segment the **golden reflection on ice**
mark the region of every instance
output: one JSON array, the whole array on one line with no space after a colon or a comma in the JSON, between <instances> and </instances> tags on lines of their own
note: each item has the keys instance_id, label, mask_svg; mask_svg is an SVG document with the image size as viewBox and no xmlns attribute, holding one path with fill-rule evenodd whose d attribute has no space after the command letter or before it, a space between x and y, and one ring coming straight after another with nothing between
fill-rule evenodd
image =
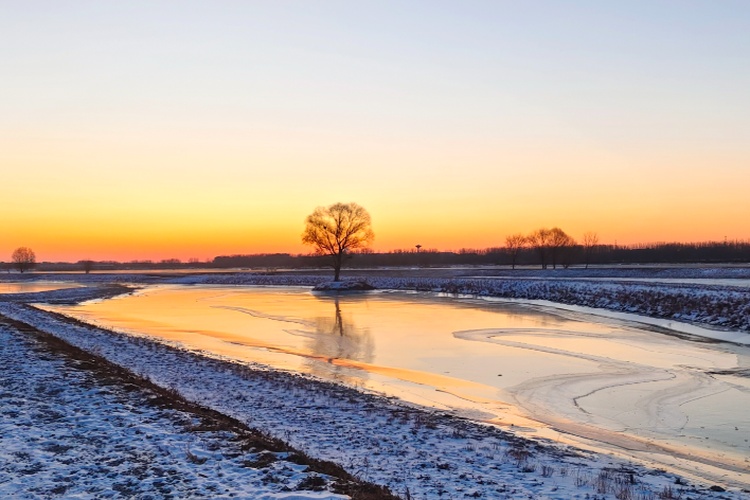
<instances>
[{"instance_id":1,"label":"golden reflection on ice","mask_svg":"<svg viewBox=\"0 0 750 500\"><path fill-rule=\"evenodd\" d=\"M33 293L49 291L70 288L78 288L80 285L73 283L68 283L45 281L21 281L19 282L0 282L0 294Z\"/></svg>"},{"instance_id":2,"label":"golden reflection on ice","mask_svg":"<svg viewBox=\"0 0 750 500\"><path fill-rule=\"evenodd\" d=\"M151 286L132 296L76 306L56 306L49 309L113 329L177 341L183 345L240 360L263 363L389 394L406 400L556 439L571 439L633 454L684 470L696 466L706 470L722 469L750 485L748 466L750 444L741 437L750 435L750 386L742 369L750 366L750 348L728 344L709 344L689 341L616 321L514 304L463 299L437 298L433 295L383 292L334 296L311 294L308 289L201 286Z\"/></svg>"}]
</instances>

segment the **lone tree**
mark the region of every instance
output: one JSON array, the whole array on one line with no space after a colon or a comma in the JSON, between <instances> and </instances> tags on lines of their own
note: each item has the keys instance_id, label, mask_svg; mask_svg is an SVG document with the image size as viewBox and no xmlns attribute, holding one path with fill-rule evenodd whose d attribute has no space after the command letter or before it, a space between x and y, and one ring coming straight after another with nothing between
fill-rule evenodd
<instances>
[{"instance_id":1,"label":"lone tree","mask_svg":"<svg viewBox=\"0 0 750 500\"><path fill-rule=\"evenodd\" d=\"M374 239L374 234L371 228L371 219L369 213L362 207L355 203L336 203L327 207L318 207L306 219L302 242L313 246L316 253L320 255L327 255L331 257L335 276L333 281L339 281L340 273L345 254L354 250L364 248Z\"/></svg>"},{"instance_id":2,"label":"lone tree","mask_svg":"<svg viewBox=\"0 0 750 500\"><path fill-rule=\"evenodd\" d=\"M12 261L17 269L22 273L31 268L35 265L36 261L36 257L34 253L30 248L26 247L19 247L13 252L12 257Z\"/></svg>"}]
</instances>

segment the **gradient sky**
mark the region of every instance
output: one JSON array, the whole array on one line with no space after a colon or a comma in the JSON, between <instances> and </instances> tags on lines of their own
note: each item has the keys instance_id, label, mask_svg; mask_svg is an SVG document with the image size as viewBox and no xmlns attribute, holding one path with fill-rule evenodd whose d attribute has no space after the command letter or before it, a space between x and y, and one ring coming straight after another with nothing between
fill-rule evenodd
<instances>
[{"instance_id":1,"label":"gradient sky","mask_svg":"<svg viewBox=\"0 0 750 500\"><path fill-rule=\"evenodd\" d=\"M304 219L317 205L354 201L370 210L377 251L414 247L452 249L503 245L505 235L558 225L579 240L585 231L596 231L604 243L749 239L750 231L750 1L384 1L370 2L332 1L0 1L0 260L9 260L14 247L32 246L39 260L204 258L239 253L307 251L300 241Z\"/></svg>"}]
</instances>

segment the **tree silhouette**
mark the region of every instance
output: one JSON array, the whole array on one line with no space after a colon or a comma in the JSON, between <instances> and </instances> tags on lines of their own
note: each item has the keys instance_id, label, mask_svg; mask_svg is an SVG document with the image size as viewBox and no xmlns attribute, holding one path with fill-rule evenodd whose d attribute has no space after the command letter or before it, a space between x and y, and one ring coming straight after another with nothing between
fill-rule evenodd
<instances>
[{"instance_id":1,"label":"tree silhouette","mask_svg":"<svg viewBox=\"0 0 750 500\"><path fill-rule=\"evenodd\" d=\"M371 228L371 219L369 213L362 207L355 203L336 203L327 207L318 207L306 218L305 227L302 237L303 243L312 245L316 253L320 255L327 255L331 257L331 264L334 270L334 281L339 281L341 269L344 257L348 252L366 247L374 239L374 234Z\"/></svg>"},{"instance_id":2,"label":"tree silhouette","mask_svg":"<svg viewBox=\"0 0 750 500\"><path fill-rule=\"evenodd\" d=\"M587 232L583 235L583 239L582 243L584 251L585 267L587 269L591 260L595 248L598 244L599 240L598 236L596 232Z\"/></svg>"},{"instance_id":3,"label":"tree silhouette","mask_svg":"<svg viewBox=\"0 0 750 500\"><path fill-rule=\"evenodd\" d=\"M575 240L558 227L554 227L551 229L542 228L531 233L527 238L530 245L537 250L540 258L542 269L548 268L548 259L554 269L561 262L566 268L570 263L570 252L575 244Z\"/></svg>"},{"instance_id":4,"label":"tree silhouette","mask_svg":"<svg viewBox=\"0 0 750 500\"><path fill-rule=\"evenodd\" d=\"M565 260L566 255L575 244L575 240L558 227L553 227L549 232L549 254L553 269L555 269L557 264ZM564 266L568 268L569 260L567 263L563 262Z\"/></svg>"},{"instance_id":5,"label":"tree silhouette","mask_svg":"<svg viewBox=\"0 0 750 500\"><path fill-rule=\"evenodd\" d=\"M36 257L34 253L30 248L26 247L18 247L12 254L12 260L16 268L22 273L31 268L35 265L36 261Z\"/></svg>"},{"instance_id":6,"label":"tree silhouette","mask_svg":"<svg viewBox=\"0 0 750 500\"><path fill-rule=\"evenodd\" d=\"M94 264L95 264L93 260L81 260L83 261L79 261L79 263L82 267L85 273L88 274L94 269Z\"/></svg>"},{"instance_id":7,"label":"tree silhouette","mask_svg":"<svg viewBox=\"0 0 750 500\"><path fill-rule=\"evenodd\" d=\"M526 245L528 241L527 237L519 233L520 234L516 234L510 235L506 237L506 247L509 254L511 258L512 269L515 269L515 267L519 253Z\"/></svg>"},{"instance_id":8,"label":"tree silhouette","mask_svg":"<svg viewBox=\"0 0 750 500\"><path fill-rule=\"evenodd\" d=\"M531 233L527 238L530 246L537 250L540 260L542 269L547 269L547 260L548 248L550 243L551 233L549 229L542 228Z\"/></svg>"}]
</instances>

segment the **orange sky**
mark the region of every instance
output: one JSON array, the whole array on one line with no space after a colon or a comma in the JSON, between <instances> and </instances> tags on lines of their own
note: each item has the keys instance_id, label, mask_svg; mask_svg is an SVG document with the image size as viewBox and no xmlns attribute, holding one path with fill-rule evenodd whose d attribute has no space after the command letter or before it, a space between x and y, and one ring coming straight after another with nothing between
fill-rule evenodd
<instances>
[{"instance_id":1,"label":"orange sky","mask_svg":"<svg viewBox=\"0 0 750 500\"><path fill-rule=\"evenodd\" d=\"M401 169L373 164L350 170L322 158L297 172L294 162L275 165L268 173L237 170L215 177L198 168L192 172L176 159L160 157L153 162L182 164L182 172L118 168L88 171L81 165L106 161L107 149L100 157L82 156L58 167L73 178L39 182L32 161L10 184L15 187L0 202L4 214L15 211L13 219L5 224L1 251L9 256L15 246L32 246L41 260L115 259L120 260L177 258L205 260L221 254L307 251L299 242L304 219L318 204L355 201L370 210L376 235L374 250L410 248L419 243L428 248L451 249L501 246L507 234L557 225L579 239L585 231L597 231L602 242L623 244L654 241L696 241L747 238L748 203L745 193L746 180L739 178L727 186L719 169L709 170L695 158L660 158L661 164L680 165L640 174L615 158L608 163L597 157L596 168L580 166L578 156L561 149L550 159L508 149L478 154L476 146L472 155L447 159L441 168L428 168L440 160L425 152L397 155L404 164ZM243 165L246 157L238 153L236 158L216 159L223 164ZM121 162L142 165L148 158L120 158ZM546 174L555 178L552 182L543 181ZM691 162L698 163L687 176Z\"/></svg>"},{"instance_id":2,"label":"orange sky","mask_svg":"<svg viewBox=\"0 0 750 500\"><path fill-rule=\"evenodd\" d=\"M602 243L750 239L750 182L750 76L748 27L735 10L711 4L689 10L655 8L649 3L562 8L551 2L542 10L520 5L426 3L395 13L396 5L355 6L337 2L216 6L196 3L177 13L167 1L132 7L101 4L74 11L50 4L47 16L22 3L7 9L0 21L0 61L5 67L0 98L1 187L0 260L8 260L15 247L30 246L42 261L214 258L218 254L307 251L300 242L304 219L317 205L355 201L371 212L375 235L374 250L414 247L449 249L500 246L508 234L557 225L579 240L586 231L597 231Z\"/></svg>"}]
</instances>

